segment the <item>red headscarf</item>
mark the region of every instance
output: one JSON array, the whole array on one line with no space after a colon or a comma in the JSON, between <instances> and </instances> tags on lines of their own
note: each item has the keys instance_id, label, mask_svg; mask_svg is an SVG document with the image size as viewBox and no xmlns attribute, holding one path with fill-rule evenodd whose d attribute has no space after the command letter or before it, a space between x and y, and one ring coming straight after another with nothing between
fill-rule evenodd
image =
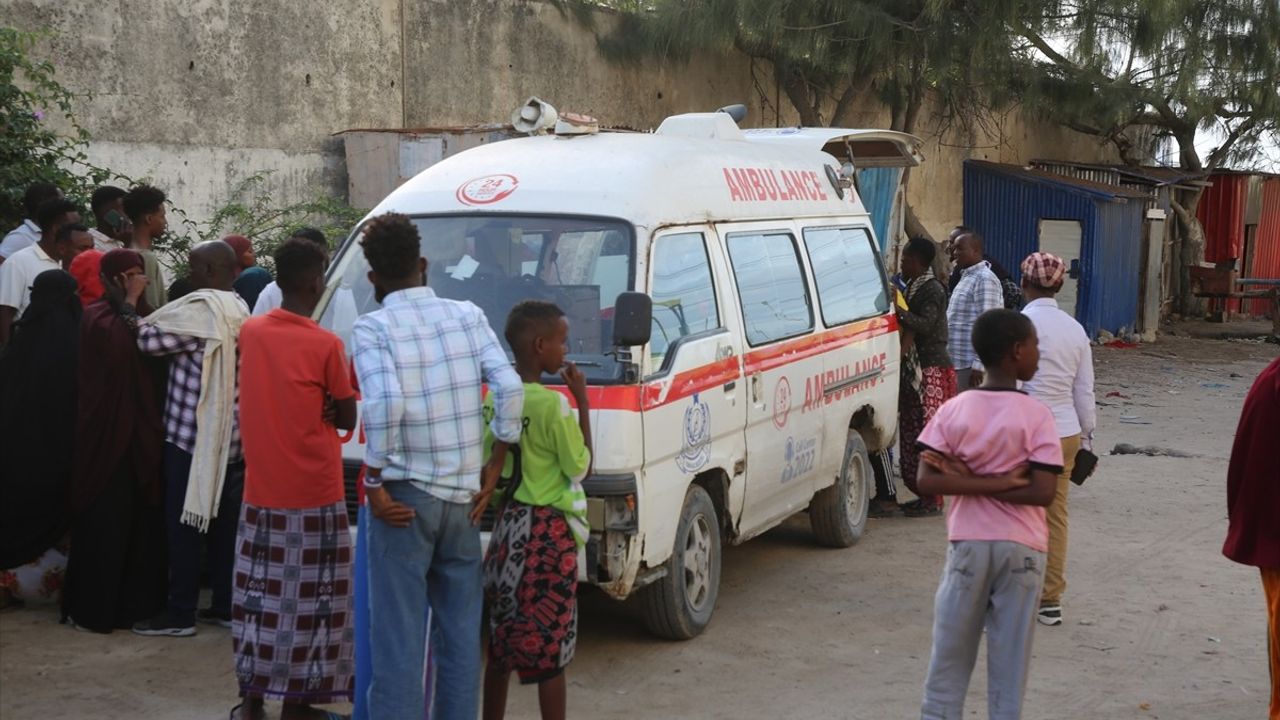
<instances>
[{"instance_id":1,"label":"red headscarf","mask_svg":"<svg viewBox=\"0 0 1280 720\"><path fill-rule=\"evenodd\" d=\"M70 274L76 279L78 286L77 290L81 304L85 307L104 295L104 288L100 278L100 268L104 253L95 249L90 249L81 253L74 258L70 266Z\"/></svg>"},{"instance_id":2,"label":"red headscarf","mask_svg":"<svg viewBox=\"0 0 1280 720\"><path fill-rule=\"evenodd\" d=\"M244 265L241 259L248 251L252 250L253 243L241 234L230 234L222 240L228 245L232 246L232 250L236 251L236 262L237 274L244 269Z\"/></svg>"}]
</instances>

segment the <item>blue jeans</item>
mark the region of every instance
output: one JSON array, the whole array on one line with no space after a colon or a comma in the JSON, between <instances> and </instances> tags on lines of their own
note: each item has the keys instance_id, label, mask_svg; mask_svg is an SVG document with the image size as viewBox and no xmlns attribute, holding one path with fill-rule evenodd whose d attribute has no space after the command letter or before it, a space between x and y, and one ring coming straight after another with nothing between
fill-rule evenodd
<instances>
[{"instance_id":1,"label":"blue jeans","mask_svg":"<svg viewBox=\"0 0 1280 720\"><path fill-rule=\"evenodd\" d=\"M207 534L181 521L192 461L192 455L166 442L163 454L163 472L165 476L165 516L167 529L169 580L168 610L173 619L193 623L200 589L203 551L208 553L212 598L211 607L216 613L229 617L231 612L236 535L243 495L244 467L242 460L228 465L217 516L212 519Z\"/></svg>"},{"instance_id":2,"label":"blue jeans","mask_svg":"<svg viewBox=\"0 0 1280 720\"><path fill-rule=\"evenodd\" d=\"M478 716L481 665L482 555L479 531L468 519L469 504L444 502L405 482L389 481L384 486L394 499L413 508L417 514L408 528L394 528L373 517L367 526L371 644L374 657L368 697L368 715L379 720L415 720L423 716L424 700L423 678L427 635L426 606L430 606L433 616L432 652L436 665L436 689L431 716L432 720L474 720Z\"/></svg>"}]
</instances>

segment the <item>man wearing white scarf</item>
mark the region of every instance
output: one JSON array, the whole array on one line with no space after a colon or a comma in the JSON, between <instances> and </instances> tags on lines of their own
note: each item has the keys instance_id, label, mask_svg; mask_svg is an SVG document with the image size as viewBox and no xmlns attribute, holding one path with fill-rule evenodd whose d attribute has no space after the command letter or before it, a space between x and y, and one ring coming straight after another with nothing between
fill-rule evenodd
<instances>
[{"instance_id":1,"label":"man wearing white scarf","mask_svg":"<svg viewBox=\"0 0 1280 720\"><path fill-rule=\"evenodd\" d=\"M190 279L196 290L139 321L138 347L148 355L170 357L169 383L164 416L166 435L163 464L165 479L165 512L169 546L169 596L167 609L156 617L136 624L133 631L142 635L180 637L195 635L195 619L228 626L231 619L231 578L236 528L243 489L243 465L238 426L237 337L249 310L232 290L237 264L233 248L219 240L196 245L189 254ZM197 612L201 559L207 540L213 588L212 607Z\"/></svg>"}]
</instances>

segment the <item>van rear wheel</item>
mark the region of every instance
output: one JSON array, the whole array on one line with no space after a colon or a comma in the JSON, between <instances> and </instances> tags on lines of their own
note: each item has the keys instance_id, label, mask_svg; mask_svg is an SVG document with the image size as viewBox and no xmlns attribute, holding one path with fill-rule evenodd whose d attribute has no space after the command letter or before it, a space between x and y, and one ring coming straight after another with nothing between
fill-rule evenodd
<instances>
[{"instance_id":1,"label":"van rear wheel","mask_svg":"<svg viewBox=\"0 0 1280 720\"><path fill-rule=\"evenodd\" d=\"M864 533L868 513L872 474L867 449L861 436L856 430L848 430L845 453L840 474L835 484L820 491L813 498L809 513L812 530L818 543L827 547L844 548L854 545Z\"/></svg>"},{"instance_id":2,"label":"van rear wheel","mask_svg":"<svg viewBox=\"0 0 1280 720\"><path fill-rule=\"evenodd\" d=\"M667 639L678 640L690 639L701 633L710 621L718 595L721 558L720 524L714 505L706 489L692 484L686 494L672 554L667 563L667 574L641 591L645 622L650 632Z\"/></svg>"}]
</instances>

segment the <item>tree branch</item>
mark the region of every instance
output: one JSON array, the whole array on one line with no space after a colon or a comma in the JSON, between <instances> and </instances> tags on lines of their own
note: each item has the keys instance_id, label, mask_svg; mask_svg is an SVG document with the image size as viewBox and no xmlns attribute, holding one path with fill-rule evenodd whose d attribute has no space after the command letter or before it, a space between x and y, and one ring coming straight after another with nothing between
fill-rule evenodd
<instances>
[{"instance_id":1,"label":"tree branch","mask_svg":"<svg viewBox=\"0 0 1280 720\"><path fill-rule=\"evenodd\" d=\"M869 88L873 78L869 73L864 75L864 79L859 82L850 82L838 100L831 118L831 127L839 127L844 125L847 115L852 109L853 103Z\"/></svg>"},{"instance_id":2,"label":"tree branch","mask_svg":"<svg viewBox=\"0 0 1280 720\"><path fill-rule=\"evenodd\" d=\"M1222 144L1209 155L1207 165L1208 169L1215 169L1219 167L1229 154L1234 145L1239 141L1241 137L1250 132L1257 124L1257 116L1246 119L1240 123L1228 133Z\"/></svg>"},{"instance_id":3,"label":"tree branch","mask_svg":"<svg viewBox=\"0 0 1280 720\"><path fill-rule=\"evenodd\" d=\"M790 68L788 63L777 59L774 63L775 74L779 83L799 115L801 126L817 127L822 125L819 109L816 102L812 99L809 84L801 73Z\"/></svg>"}]
</instances>

